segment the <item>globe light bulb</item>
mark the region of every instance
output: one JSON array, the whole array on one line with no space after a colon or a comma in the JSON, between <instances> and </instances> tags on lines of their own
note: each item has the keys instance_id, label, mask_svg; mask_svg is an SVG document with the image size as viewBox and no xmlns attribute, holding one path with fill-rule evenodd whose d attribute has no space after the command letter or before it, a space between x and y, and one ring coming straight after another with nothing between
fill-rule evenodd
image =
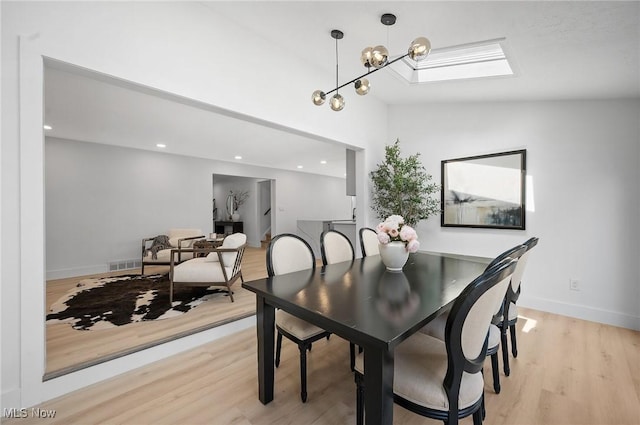
<instances>
[{"instance_id":1,"label":"globe light bulb","mask_svg":"<svg viewBox=\"0 0 640 425\"><path fill-rule=\"evenodd\" d=\"M380 45L373 48L372 51L371 64L376 68L382 68L387 64L388 58L389 53L386 47Z\"/></svg>"},{"instance_id":2,"label":"globe light bulb","mask_svg":"<svg viewBox=\"0 0 640 425\"><path fill-rule=\"evenodd\" d=\"M367 78L361 78L355 82L355 90L358 95L365 95L369 92L370 88L370 84Z\"/></svg>"},{"instance_id":3,"label":"globe light bulb","mask_svg":"<svg viewBox=\"0 0 640 425\"><path fill-rule=\"evenodd\" d=\"M431 43L427 38L423 37L417 37L411 44L408 50L409 57L413 60L418 61L424 60L430 52L431 48Z\"/></svg>"},{"instance_id":4,"label":"globe light bulb","mask_svg":"<svg viewBox=\"0 0 640 425\"><path fill-rule=\"evenodd\" d=\"M312 102L316 105L318 106L323 104L326 98L326 97L325 93L320 90L317 90L313 92L312 97Z\"/></svg>"},{"instance_id":5,"label":"globe light bulb","mask_svg":"<svg viewBox=\"0 0 640 425\"><path fill-rule=\"evenodd\" d=\"M370 68L373 66L371 61L372 61L373 48L369 47L364 48L362 51L360 59L362 63L365 67Z\"/></svg>"},{"instance_id":6,"label":"globe light bulb","mask_svg":"<svg viewBox=\"0 0 640 425\"><path fill-rule=\"evenodd\" d=\"M345 103L344 99L341 95L336 93L335 95L331 97L330 102L330 106L332 110L337 111L341 111L344 107Z\"/></svg>"}]
</instances>

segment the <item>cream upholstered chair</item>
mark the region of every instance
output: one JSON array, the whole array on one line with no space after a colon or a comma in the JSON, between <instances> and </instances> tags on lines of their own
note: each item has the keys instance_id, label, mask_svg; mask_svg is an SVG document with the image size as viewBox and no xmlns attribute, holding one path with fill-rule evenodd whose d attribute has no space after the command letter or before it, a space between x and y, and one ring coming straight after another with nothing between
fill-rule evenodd
<instances>
[{"instance_id":1,"label":"cream upholstered chair","mask_svg":"<svg viewBox=\"0 0 640 425\"><path fill-rule=\"evenodd\" d=\"M492 373L494 390L497 394L501 391L499 375L498 354L501 338L501 330L493 323L489 326L487 356L490 356L492 365ZM443 313L419 331L444 341L445 337L445 328L448 317L448 313ZM505 251L492 260L485 270L487 270L506 259L510 258L518 261L527 249L522 245L518 245L506 251ZM503 302L499 302L496 306L494 315L502 311ZM518 263L512 277L516 275L520 263Z\"/></svg>"},{"instance_id":2,"label":"cream upholstered chair","mask_svg":"<svg viewBox=\"0 0 640 425\"><path fill-rule=\"evenodd\" d=\"M454 303L446 323L444 341L419 332L415 333L396 347L394 351L394 375L393 384L394 402L407 409L420 415L444 421L449 425L456 425L460 419L473 414L474 425L481 424L483 419L484 382L482 370L487 348L487 334L496 306L500 304L516 265L515 260L507 259L487 270L466 287ZM356 362L357 406L357 423L362 425L364 417L363 397L364 391L364 354L358 354Z\"/></svg>"},{"instance_id":3,"label":"cream upholstered chair","mask_svg":"<svg viewBox=\"0 0 640 425\"><path fill-rule=\"evenodd\" d=\"M375 255L379 255L379 242L377 238L377 234L375 230L367 227L364 227L359 230L360 242L363 257Z\"/></svg>"},{"instance_id":4,"label":"cream upholstered chair","mask_svg":"<svg viewBox=\"0 0 640 425\"><path fill-rule=\"evenodd\" d=\"M170 302L173 302L173 292L175 285L198 286L222 286L226 287L232 303L234 301L231 288L232 284L239 278L243 281L241 268L241 264L246 244L246 235L242 233L236 233L225 237L221 247L208 249L209 253L206 257L196 257L178 264L172 260L170 264ZM191 248L186 250L190 254L203 252L203 249L196 249Z\"/></svg>"},{"instance_id":5,"label":"cream upholstered chair","mask_svg":"<svg viewBox=\"0 0 640 425\"><path fill-rule=\"evenodd\" d=\"M492 323L489 328L488 341L488 348L487 355L491 357L494 392L500 393L501 388L500 384L498 358L498 352L502 338L501 337L502 332L495 323L495 315L500 313L502 311L504 303L504 299L498 306L497 304ZM517 261L516 267L511 277L512 280L522 268L524 263L521 260L526 251L526 247L522 245L517 245L501 254L492 261L487 268L489 268L497 264L507 258L513 259Z\"/></svg>"},{"instance_id":6,"label":"cream upholstered chair","mask_svg":"<svg viewBox=\"0 0 640 425\"><path fill-rule=\"evenodd\" d=\"M352 245L347 236L340 232L335 230L327 230L321 234L321 250L322 260L324 265L333 264L341 262L352 261L355 259L355 253ZM350 366L352 371L354 370L355 360L355 344L350 342Z\"/></svg>"},{"instance_id":7,"label":"cream upholstered chair","mask_svg":"<svg viewBox=\"0 0 640 425\"><path fill-rule=\"evenodd\" d=\"M518 261L518 265L512 277L511 285L507 289L502 311L494 317L494 321L500 329L504 372L506 376L510 376L510 369L507 342L507 327L509 330L511 341L511 349L513 357L517 357L516 324L518 316L518 312L516 302L520 294L521 282L531 249L536 246L539 240L537 237L533 237L522 244L526 249Z\"/></svg>"},{"instance_id":8,"label":"cream upholstered chair","mask_svg":"<svg viewBox=\"0 0 640 425\"><path fill-rule=\"evenodd\" d=\"M328 230L321 233L321 249L322 261L324 265L347 261L353 261L355 258L354 250L351 242L346 235L336 230Z\"/></svg>"},{"instance_id":9,"label":"cream upholstered chair","mask_svg":"<svg viewBox=\"0 0 640 425\"><path fill-rule=\"evenodd\" d=\"M169 230L167 235L163 235L152 237L142 239L142 247L141 274L144 275L144 271L145 265L170 265L171 259L171 251L176 250L174 253L175 257L173 262L178 263L193 257L193 252L184 252L181 250L191 248L194 241L198 239L204 239L205 237L200 229L190 228L175 228Z\"/></svg>"},{"instance_id":10,"label":"cream upholstered chair","mask_svg":"<svg viewBox=\"0 0 640 425\"><path fill-rule=\"evenodd\" d=\"M308 269L315 270L316 264L315 256L309 244L297 235L291 234L280 234L273 238L269 244L266 257L268 274L270 277ZM275 362L275 366L279 367L282 342L282 337L285 336L299 346L300 357L301 400L306 403L307 397L306 352L311 350L312 343L322 338L327 337L331 334L320 328L281 310L277 310L275 321L277 332L277 338Z\"/></svg>"}]
</instances>

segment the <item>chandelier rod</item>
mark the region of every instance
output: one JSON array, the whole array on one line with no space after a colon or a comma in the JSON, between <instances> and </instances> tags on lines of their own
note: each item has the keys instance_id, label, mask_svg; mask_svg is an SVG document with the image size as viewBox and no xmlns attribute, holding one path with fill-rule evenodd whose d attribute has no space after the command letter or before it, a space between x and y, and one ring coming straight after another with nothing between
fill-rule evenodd
<instances>
[{"instance_id":1,"label":"chandelier rod","mask_svg":"<svg viewBox=\"0 0 640 425\"><path fill-rule=\"evenodd\" d=\"M338 50L338 39L341 38L342 38L342 36L338 37L339 36L334 36L335 40L336 63L336 87L338 86L339 82L339 76L338 78L339 73L339 69ZM334 33L332 31L332 37ZM337 90L339 88L336 88L336 92Z\"/></svg>"},{"instance_id":2,"label":"chandelier rod","mask_svg":"<svg viewBox=\"0 0 640 425\"><path fill-rule=\"evenodd\" d=\"M355 82L363 77L364 77L377 71L385 68L385 67L390 65L410 55L407 53L403 55L391 61L390 61L382 67L378 68L373 69L375 70L370 70L366 73L359 76L339 86L338 86L334 89L325 93L325 95L328 95L350 84ZM337 80L336 82L336 86L338 84Z\"/></svg>"},{"instance_id":3,"label":"chandelier rod","mask_svg":"<svg viewBox=\"0 0 640 425\"><path fill-rule=\"evenodd\" d=\"M366 47L362 52L360 59L363 65L367 66L367 72L341 85L339 83L339 67L338 40L343 38L344 34L342 31L335 29L331 31L331 37L335 39L336 67L336 87L326 93L320 90L316 90L312 93L311 100L314 105L318 106L322 105L330 94L335 93L330 99L329 103L332 110L336 111L340 111L344 108L345 102L343 96L339 95L339 90L346 86L354 83L355 92L359 95L366 95L369 91L371 86L368 79L363 77L367 76L389 65L408 57L417 62L426 58L430 51L431 45L428 39L424 37L418 37L412 41L407 53L389 61L390 58L388 49L384 46L380 45L373 47ZM387 27L392 25L397 21L395 15L388 13L381 15L381 23ZM387 28L387 43L389 40L389 32ZM371 70L372 67L376 69Z\"/></svg>"}]
</instances>

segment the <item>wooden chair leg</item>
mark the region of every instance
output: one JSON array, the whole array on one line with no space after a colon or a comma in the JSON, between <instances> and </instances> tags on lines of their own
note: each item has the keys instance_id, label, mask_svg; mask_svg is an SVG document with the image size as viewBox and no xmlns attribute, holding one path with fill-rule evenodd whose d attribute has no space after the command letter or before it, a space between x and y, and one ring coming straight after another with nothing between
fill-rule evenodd
<instances>
[{"instance_id":1,"label":"wooden chair leg","mask_svg":"<svg viewBox=\"0 0 640 425\"><path fill-rule=\"evenodd\" d=\"M495 353L491 355L492 370L493 380L494 391L498 394L499 394L501 389L499 375L498 353L496 351Z\"/></svg>"},{"instance_id":2,"label":"wooden chair leg","mask_svg":"<svg viewBox=\"0 0 640 425\"><path fill-rule=\"evenodd\" d=\"M227 286L228 292L231 302L234 302L233 293L231 289L231 287L228 283Z\"/></svg>"},{"instance_id":3,"label":"wooden chair leg","mask_svg":"<svg viewBox=\"0 0 640 425\"><path fill-rule=\"evenodd\" d=\"M516 325L514 324L509 326L510 335L511 339L511 344L512 354L514 358L517 357L518 353L517 349L516 330Z\"/></svg>"},{"instance_id":4,"label":"wooden chair leg","mask_svg":"<svg viewBox=\"0 0 640 425\"><path fill-rule=\"evenodd\" d=\"M356 415L357 425L364 425L364 392L363 377L358 373L355 374L356 390Z\"/></svg>"},{"instance_id":5,"label":"wooden chair leg","mask_svg":"<svg viewBox=\"0 0 640 425\"><path fill-rule=\"evenodd\" d=\"M306 403L307 399L307 382L306 359L306 355L307 347L303 344L299 345L300 357L300 368L301 390L301 398L303 403Z\"/></svg>"},{"instance_id":6,"label":"wooden chair leg","mask_svg":"<svg viewBox=\"0 0 640 425\"><path fill-rule=\"evenodd\" d=\"M355 345L354 343L350 343L350 367L351 371L354 371L355 367Z\"/></svg>"},{"instance_id":7,"label":"wooden chair leg","mask_svg":"<svg viewBox=\"0 0 640 425\"><path fill-rule=\"evenodd\" d=\"M480 408L473 413L473 424L476 425L482 425L482 420L483 422L482 415L482 409Z\"/></svg>"},{"instance_id":8,"label":"wooden chair leg","mask_svg":"<svg viewBox=\"0 0 640 425\"><path fill-rule=\"evenodd\" d=\"M275 367L278 367L280 363L280 359L282 342L282 335L279 331L277 334L276 354L275 361Z\"/></svg>"},{"instance_id":9,"label":"wooden chair leg","mask_svg":"<svg viewBox=\"0 0 640 425\"><path fill-rule=\"evenodd\" d=\"M503 359L503 367L505 375L506 376L510 376L509 357L507 342L506 329L501 329L501 347Z\"/></svg>"}]
</instances>

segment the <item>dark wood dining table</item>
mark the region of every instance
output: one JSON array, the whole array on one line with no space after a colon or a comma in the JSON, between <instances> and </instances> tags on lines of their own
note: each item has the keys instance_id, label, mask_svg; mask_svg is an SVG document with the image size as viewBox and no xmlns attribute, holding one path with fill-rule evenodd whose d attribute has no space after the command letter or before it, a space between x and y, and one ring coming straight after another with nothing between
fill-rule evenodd
<instances>
[{"instance_id":1,"label":"dark wood dining table","mask_svg":"<svg viewBox=\"0 0 640 425\"><path fill-rule=\"evenodd\" d=\"M257 310L258 375L259 399L264 404L271 402L274 397L275 308L279 308L360 346L364 352L365 384L365 424L393 424L393 412L394 349L400 343L450 307L465 287L483 272L490 259L447 254L419 252L411 255L402 272L388 272L378 255L292 273L242 283L242 287L256 294ZM344 367L349 367L347 358Z\"/></svg>"}]
</instances>

